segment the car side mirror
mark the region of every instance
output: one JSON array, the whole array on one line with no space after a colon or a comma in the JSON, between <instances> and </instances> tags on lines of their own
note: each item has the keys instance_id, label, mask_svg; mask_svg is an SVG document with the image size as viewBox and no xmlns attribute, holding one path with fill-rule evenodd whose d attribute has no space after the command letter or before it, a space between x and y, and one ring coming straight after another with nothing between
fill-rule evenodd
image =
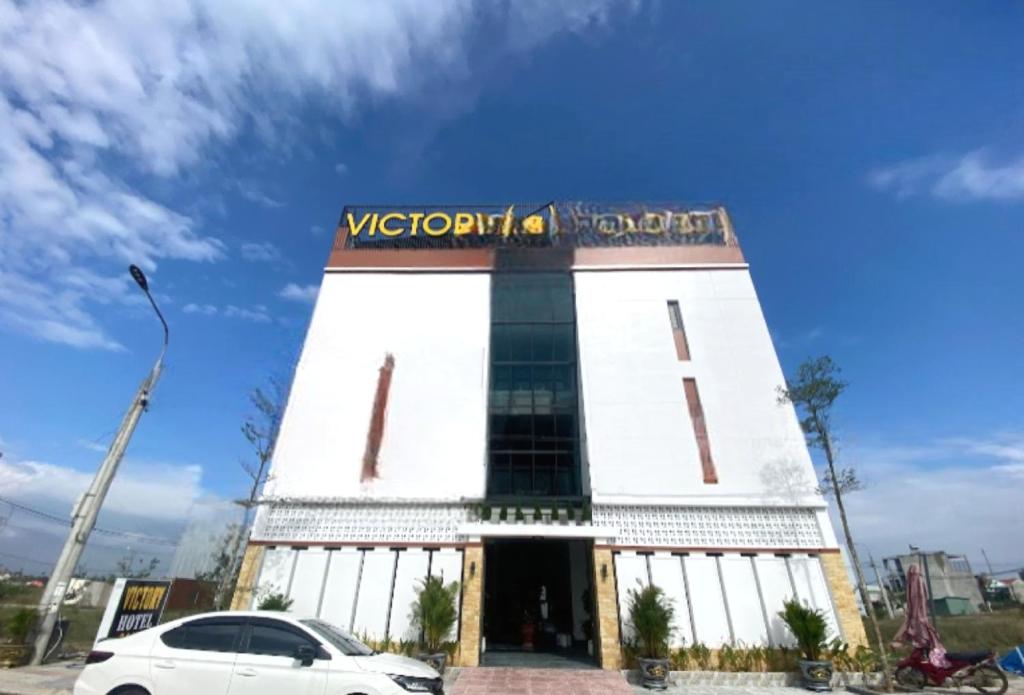
<instances>
[{"instance_id":1,"label":"car side mirror","mask_svg":"<svg viewBox=\"0 0 1024 695\"><path fill-rule=\"evenodd\" d=\"M294 658L299 661L301 666L311 666L316 658L316 650L310 645L301 645L295 648Z\"/></svg>"}]
</instances>

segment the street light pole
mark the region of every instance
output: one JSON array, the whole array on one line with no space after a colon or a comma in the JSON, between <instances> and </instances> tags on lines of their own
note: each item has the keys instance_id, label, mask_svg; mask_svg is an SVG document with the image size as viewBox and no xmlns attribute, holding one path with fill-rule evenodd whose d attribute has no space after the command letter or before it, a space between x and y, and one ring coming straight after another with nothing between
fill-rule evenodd
<instances>
[{"instance_id":1,"label":"street light pole","mask_svg":"<svg viewBox=\"0 0 1024 695\"><path fill-rule=\"evenodd\" d=\"M148 405L149 399L162 371L162 364L169 340L169 330L166 322L149 291L148 281L142 271L133 264L129 269L133 278L146 295L161 322L164 332L163 345L156 361L148 375L140 385L109 449L88 490L73 509L71 530L45 588L38 608L39 616L31 663L36 666L42 663L74 570L83 552L101 507L139 420Z\"/></svg>"}]
</instances>

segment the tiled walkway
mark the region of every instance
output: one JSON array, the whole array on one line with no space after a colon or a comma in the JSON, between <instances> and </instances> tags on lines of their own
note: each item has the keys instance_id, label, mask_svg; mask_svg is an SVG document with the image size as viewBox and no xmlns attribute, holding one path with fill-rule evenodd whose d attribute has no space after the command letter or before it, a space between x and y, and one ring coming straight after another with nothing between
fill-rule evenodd
<instances>
[{"instance_id":1,"label":"tiled walkway","mask_svg":"<svg viewBox=\"0 0 1024 695\"><path fill-rule=\"evenodd\" d=\"M447 691L454 695L633 695L633 690L621 673L594 669L587 670L483 667L461 669L453 687Z\"/></svg>"}]
</instances>

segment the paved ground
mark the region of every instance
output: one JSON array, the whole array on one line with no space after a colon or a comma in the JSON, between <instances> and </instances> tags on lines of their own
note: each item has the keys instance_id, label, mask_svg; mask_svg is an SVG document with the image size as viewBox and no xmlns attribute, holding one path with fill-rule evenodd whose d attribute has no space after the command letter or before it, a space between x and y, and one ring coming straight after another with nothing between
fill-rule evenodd
<instances>
[{"instance_id":1,"label":"paved ground","mask_svg":"<svg viewBox=\"0 0 1024 695\"><path fill-rule=\"evenodd\" d=\"M38 667L23 667L15 669L0 669L0 694L7 695L66 695L70 693L76 679L82 669L82 662L59 662Z\"/></svg>"},{"instance_id":2,"label":"paved ground","mask_svg":"<svg viewBox=\"0 0 1024 695\"><path fill-rule=\"evenodd\" d=\"M492 667L451 670L446 678L446 693L453 695L634 695L653 692L634 684L629 684L621 673L589 669L576 670L561 668L510 668ZM26 667L15 669L0 669L0 695L70 695L75 680L82 667L80 662L59 662L40 667ZM667 695L801 695L808 695L807 691L797 688L718 685L688 685L671 687L666 691ZM1024 678L1011 678L1008 695L1024 695ZM948 689L928 689L926 695L963 695L967 693ZM834 693L845 693L844 688L836 687Z\"/></svg>"},{"instance_id":3,"label":"paved ground","mask_svg":"<svg viewBox=\"0 0 1024 695\"><path fill-rule=\"evenodd\" d=\"M633 695L633 690L620 673L598 670L482 667L461 669L453 686L445 691L453 695L502 695L506 694L537 695Z\"/></svg>"}]
</instances>

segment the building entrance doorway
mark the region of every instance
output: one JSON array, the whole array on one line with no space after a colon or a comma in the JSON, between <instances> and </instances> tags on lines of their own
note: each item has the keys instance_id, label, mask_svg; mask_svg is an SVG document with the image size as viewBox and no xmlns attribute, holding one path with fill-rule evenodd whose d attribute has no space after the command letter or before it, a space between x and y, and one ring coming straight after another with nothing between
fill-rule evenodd
<instances>
[{"instance_id":1,"label":"building entrance doorway","mask_svg":"<svg viewBox=\"0 0 1024 695\"><path fill-rule=\"evenodd\" d=\"M485 542L485 559L483 632L485 639L482 666L580 667L580 662L593 662L587 644L593 637L593 594L591 590L591 549L589 541L577 540L504 539Z\"/></svg>"}]
</instances>

